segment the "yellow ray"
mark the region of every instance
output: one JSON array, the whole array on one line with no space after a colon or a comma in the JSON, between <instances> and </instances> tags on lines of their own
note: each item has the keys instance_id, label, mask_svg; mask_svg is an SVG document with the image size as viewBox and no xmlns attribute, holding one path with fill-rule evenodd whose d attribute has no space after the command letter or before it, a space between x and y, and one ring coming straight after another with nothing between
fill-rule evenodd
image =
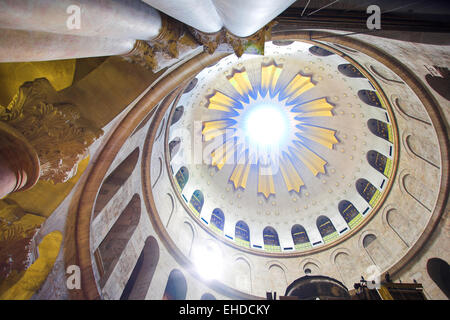
<instances>
[{"instance_id":1,"label":"yellow ray","mask_svg":"<svg viewBox=\"0 0 450 320\"><path fill-rule=\"evenodd\" d=\"M227 120L229 119L225 120L219 120L207 121L203 122L203 126L202 135L204 136L204 140L207 141L214 139L214 138L224 134L227 133L227 130L233 130L234 132L234 129L227 129L235 123L233 120Z\"/></svg>"},{"instance_id":2,"label":"yellow ray","mask_svg":"<svg viewBox=\"0 0 450 320\"><path fill-rule=\"evenodd\" d=\"M284 91L286 96L289 97L288 102L290 102L294 100L302 94L315 86L311 81L311 78L297 74Z\"/></svg>"},{"instance_id":3,"label":"yellow ray","mask_svg":"<svg viewBox=\"0 0 450 320\"><path fill-rule=\"evenodd\" d=\"M253 89L247 73L244 69L243 71L237 72L231 77L227 79L231 84L242 97L244 97L248 95Z\"/></svg>"},{"instance_id":4,"label":"yellow ray","mask_svg":"<svg viewBox=\"0 0 450 320\"><path fill-rule=\"evenodd\" d=\"M332 150L334 144L339 143L335 136L335 132L334 130L317 127L304 124L296 126L299 128L298 137L300 138L304 137L316 142Z\"/></svg>"},{"instance_id":5,"label":"yellow ray","mask_svg":"<svg viewBox=\"0 0 450 320\"><path fill-rule=\"evenodd\" d=\"M244 189L246 188L246 185L250 171L251 165L251 161L249 161L248 155L246 152L242 152L237 164L234 169L230 178L230 181L232 181L236 189L240 187Z\"/></svg>"},{"instance_id":6,"label":"yellow ray","mask_svg":"<svg viewBox=\"0 0 450 320\"><path fill-rule=\"evenodd\" d=\"M285 155L282 156L284 157L280 157L280 169L286 185L288 191L295 190L293 191L299 192L301 187L305 184L304 183L293 164L292 163L290 158Z\"/></svg>"},{"instance_id":7,"label":"yellow ray","mask_svg":"<svg viewBox=\"0 0 450 320\"><path fill-rule=\"evenodd\" d=\"M315 100L302 104L295 108L297 113L301 113L297 116L300 117L306 117L327 116L333 116L332 112L331 111L334 107L334 106L327 102L326 98L322 98L320 99Z\"/></svg>"},{"instance_id":8,"label":"yellow ray","mask_svg":"<svg viewBox=\"0 0 450 320\"><path fill-rule=\"evenodd\" d=\"M263 92L267 92L269 89L271 93L273 93L275 89L277 82L282 71L282 67L277 67L273 61L271 64L266 66L262 66L261 71L261 87L263 90Z\"/></svg>"},{"instance_id":9,"label":"yellow ray","mask_svg":"<svg viewBox=\"0 0 450 320\"><path fill-rule=\"evenodd\" d=\"M222 168L229 158L233 156L236 151L235 139L231 139L226 142L216 149L211 153L212 161L212 165L217 167L220 171Z\"/></svg>"},{"instance_id":10,"label":"yellow ray","mask_svg":"<svg viewBox=\"0 0 450 320\"><path fill-rule=\"evenodd\" d=\"M299 142L295 142L296 147L290 149L295 156L302 161L305 166L316 176L319 172L321 173L325 173L325 166L327 162Z\"/></svg>"},{"instance_id":11,"label":"yellow ray","mask_svg":"<svg viewBox=\"0 0 450 320\"><path fill-rule=\"evenodd\" d=\"M270 166L262 168L261 162L259 162L258 177L258 193L262 193L267 199L270 195L271 194L275 194L275 190L272 171L270 167Z\"/></svg>"},{"instance_id":12,"label":"yellow ray","mask_svg":"<svg viewBox=\"0 0 450 320\"><path fill-rule=\"evenodd\" d=\"M234 110L234 100L226 95L218 91L216 91L213 96L208 99L208 109L218 110L221 111L230 112Z\"/></svg>"}]
</instances>

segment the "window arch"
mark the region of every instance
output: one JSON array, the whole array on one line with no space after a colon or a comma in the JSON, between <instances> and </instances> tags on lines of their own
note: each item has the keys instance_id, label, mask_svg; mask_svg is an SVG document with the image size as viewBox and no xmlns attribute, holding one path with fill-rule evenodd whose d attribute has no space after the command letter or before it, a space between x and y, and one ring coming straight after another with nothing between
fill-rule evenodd
<instances>
[{"instance_id":1,"label":"window arch","mask_svg":"<svg viewBox=\"0 0 450 320\"><path fill-rule=\"evenodd\" d=\"M250 247L250 233L248 225L243 221L241 220L236 223L235 228L235 242L240 245L246 247Z\"/></svg>"},{"instance_id":2,"label":"window arch","mask_svg":"<svg viewBox=\"0 0 450 320\"><path fill-rule=\"evenodd\" d=\"M139 158L139 147L135 148L114 170L103 182L98 194L95 204L93 216L95 218L102 210L113 197L117 192L125 183L131 175L135 168Z\"/></svg>"},{"instance_id":3,"label":"window arch","mask_svg":"<svg viewBox=\"0 0 450 320\"><path fill-rule=\"evenodd\" d=\"M171 141L169 143L169 152L171 160L176 154L177 154L180 149L181 145L181 140L178 136Z\"/></svg>"},{"instance_id":4,"label":"window arch","mask_svg":"<svg viewBox=\"0 0 450 320\"><path fill-rule=\"evenodd\" d=\"M173 269L169 275L168 279L163 296L162 300L185 300L186 296L187 289L187 285L186 280L182 272L177 269Z\"/></svg>"},{"instance_id":5,"label":"window arch","mask_svg":"<svg viewBox=\"0 0 450 320\"><path fill-rule=\"evenodd\" d=\"M210 227L216 232L220 234L223 234L224 226L225 219L224 214L222 210L218 208L217 208L213 210L210 221Z\"/></svg>"},{"instance_id":6,"label":"window arch","mask_svg":"<svg viewBox=\"0 0 450 320\"><path fill-rule=\"evenodd\" d=\"M149 236L146 240L143 248L131 275L119 300L141 300L145 299L147 293L159 260L159 247L157 241L153 236Z\"/></svg>"},{"instance_id":7,"label":"window arch","mask_svg":"<svg viewBox=\"0 0 450 320\"><path fill-rule=\"evenodd\" d=\"M313 46L309 48L310 53L311 53L317 56L323 56L321 57L333 55L334 53L327 50L321 47L317 46Z\"/></svg>"},{"instance_id":8,"label":"window arch","mask_svg":"<svg viewBox=\"0 0 450 320\"><path fill-rule=\"evenodd\" d=\"M196 78L192 79L184 91L183 94L186 93L188 93L194 89L198 82L198 80L199 79Z\"/></svg>"},{"instance_id":9,"label":"window arch","mask_svg":"<svg viewBox=\"0 0 450 320\"><path fill-rule=\"evenodd\" d=\"M278 235L275 229L269 226L267 226L263 231L264 248L266 251L275 252L281 252L281 249L279 240Z\"/></svg>"},{"instance_id":10,"label":"window arch","mask_svg":"<svg viewBox=\"0 0 450 320\"><path fill-rule=\"evenodd\" d=\"M199 190L195 190L193 193L189 202L189 205L193 211L196 216L200 216L201 211L204 203L204 197L203 193Z\"/></svg>"},{"instance_id":11,"label":"window arch","mask_svg":"<svg viewBox=\"0 0 450 320\"><path fill-rule=\"evenodd\" d=\"M182 191L186 184L189 178L189 172L187 168L183 166L178 171L175 176L176 181L180 191Z\"/></svg>"},{"instance_id":12,"label":"window arch","mask_svg":"<svg viewBox=\"0 0 450 320\"><path fill-rule=\"evenodd\" d=\"M121 256L133 234L139 222L141 213L141 201L139 195L135 194L121 214L97 249L94 253L98 270L100 275L100 285L103 287L115 268Z\"/></svg>"},{"instance_id":13,"label":"window arch","mask_svg":"<svg viewBox=\"0 0 450 320\"><path fill-rule=\"evenodd\" d=\"M358 93L359 98L365 103L369 105L374 107L383 108L383 106L376 92L377 91L369 90L359 90Z\"/></svg>"},{"instance_id":14,"label":"window arch","mask_svg":"<svg viewBox=\"0 0 450 320\"><path fill-rule=\"evenodd\" d=\"M331 221L328 217L322 215L318 217L316 221L316 225L322 238L324 243L327 243L333 240L338 237L338 233L337 233L336 229Z\"/></svg>"},{"instance_id":15,"label":"window arch","mask_svg":"<svg viewBox=\"0 0 450 320\"><path fill-rule=\"evenodd\" d=\"M365 77L356 67L351 64L347 63L348 64L342 64L338 65L338 70L344 75L348 77L355 78L365 78Z\"/></svg>"},{"instance_id":16,"label":"window arch","mask_svg":"<svg viewBox=\"0 0 450 320\"><path fill-rule=\"evenodd\" d=\"M302 250L306 249L311 248L311 246L309 238L303 226L296 224L291 228L291 232L294 244L296 250Z\"/></svg>"},{"instance_id":17,"label":"window arch","mask_svg":"<svg viewBox=\"0 0 450 320\"><path fill-rule=\"evenodd\" d=\"M370 150L367 154L367 160L371 166L384 175L384 176L389 177L392 171L393 166L392 165L392 160L380 153L374 150Z\"/></svg>"},{"instance_id":18,"label":"window arch","mask_svg":"<svg viewBox=\"0 0 450 320\"><path fill-rule=\"evenodd\" d=\"M393 134L391 125L387 123L374 119L369 119L368 122L368 127L369 129L373 134L390 142L393 143Z\"/></svg>"},{"instance_id":19,"label":"window arch","mask_svg":"<svg viewBox=\"0 0 450 320\"><path fill-rule=\"evenodd\" d=\"M427 263L427 272L430 277L436 284L445 295L450 299L450 268L449 264L445 261L439 258L430 258Z\"/></svg>"},{"instance_id":20,"label":"window arch","mask_svg":"<svg viewBox=\"0 0 450 320\"><path fill-rule=\"evenodd\" d=\"M381 197L381 193L375 186L365 179L361 178L356 181L356 188L359 194L368 202L371 207L374 207L375 205Z\"/></svg>"},{"instance_id":21,"label":"window arch","mask_svg":"<svg viewBox=\"0 0 450 320\"><path fill-rule=\"evenodd\" d=\"M184 106L178 106L175 110L172 117L171 124L172 125L179 121L182 116L184 112Z\"/></svg>"},{"instance_id":22,"label":"window arch","mask_svg":"<svg viewBox=\"0 0 450 320\"><path fill-rule=\"evenodd\" d=\"M360 213L350 201L347 200L343 200L339 202L338 207L340 213L350 228L354 227L360 223L363 217Z\"/></svg>"}]
</instances>

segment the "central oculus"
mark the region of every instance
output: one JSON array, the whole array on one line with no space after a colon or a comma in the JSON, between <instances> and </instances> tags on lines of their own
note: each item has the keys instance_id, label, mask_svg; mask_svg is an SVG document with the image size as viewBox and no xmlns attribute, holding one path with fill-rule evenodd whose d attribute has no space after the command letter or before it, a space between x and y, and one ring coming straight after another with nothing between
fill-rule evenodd
<instances>
[{"instance_id":1,"label":"central oculus","mask_svg":"<svg viewBox=\"0 0 450 320\"><path fill-rule=\"evenodd\" d=\"M251 143L263 147L269 146L273 147L279 145L280 143L286 135L288 130L289 121L284 110L283 110L278 106L270 104L259 104L251 107L244 116L244 129Z\"/></svg>"}]
</instances>

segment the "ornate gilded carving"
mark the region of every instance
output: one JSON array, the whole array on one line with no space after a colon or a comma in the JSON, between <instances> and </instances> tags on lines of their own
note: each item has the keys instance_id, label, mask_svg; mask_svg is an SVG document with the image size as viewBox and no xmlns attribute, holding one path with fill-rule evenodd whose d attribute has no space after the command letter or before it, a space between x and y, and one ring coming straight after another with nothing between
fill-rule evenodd
<instances>
[{"instance_id":1,"label":"ornate gilded carving","mask_svg":"<svg viewBox=\"0 0 450 320\"><path fill-rule=\"evenodd\" d=\"M230 33L225 29L213 34L204 33L190 27L190 32L199 43L203 44L205 51L210 54L214 53L219 46L225 50L233 51L239 57L246 53L258 54L263 55L264 53L264 42L271 39L271 31L276 22L271 22L252 35L244 38L238 37Z\"/></svg>"},{"instance_id":2,"label":"ornate gilded carving","mask_svg":"<svg viewBox=\"0 0 450 320\"><path fill-rule=\"evenodd\" d=\"M11 102L7 107L0 106L0 119L21 133L35 149L38 155L40 164L40 179L49 180L55 183L65 182L76 174L78 162L85 158L89 146L103 133L101 129L95 127L86 119L82 117L78 109L72 104L60 101L57 93L46 78L41 78L23 84Z\"/></svg>"},{"instance_id":3,"label":"ornate gilded carving","mask_svg":"<svg viewBox=\"0 0 450 320\"><path fill-rule=\"evenodd\" d=\"M164 16L160 34L154 39L150 41L136 40L135 45L132 51L126 55L121 56L126 60L132 63L136 63L153 71L156 72L168 65L172 64L177 61L180 55L193 49L199 45L183 24L169 17Z\"/></svg>"}]
</instances>

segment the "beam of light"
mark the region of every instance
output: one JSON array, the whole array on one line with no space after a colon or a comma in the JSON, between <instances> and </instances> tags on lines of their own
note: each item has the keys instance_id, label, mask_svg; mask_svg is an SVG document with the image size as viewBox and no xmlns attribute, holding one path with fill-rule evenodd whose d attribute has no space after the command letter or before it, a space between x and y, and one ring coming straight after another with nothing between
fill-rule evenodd
<instances>
[{"instance_id":1,"label":"beam of light","mask_svg":"<svg viewBox=\"0 0 450 320\"><path fill-rule=\"evenodd\" d=\"M220 250L218 246L213 243L207 243L205 244L200 244L193 248L192 256L192 260L197 272L200 276L206 280L220 279L222 275L223 271L223 258Z\"/></svg>"}]
</instances>

